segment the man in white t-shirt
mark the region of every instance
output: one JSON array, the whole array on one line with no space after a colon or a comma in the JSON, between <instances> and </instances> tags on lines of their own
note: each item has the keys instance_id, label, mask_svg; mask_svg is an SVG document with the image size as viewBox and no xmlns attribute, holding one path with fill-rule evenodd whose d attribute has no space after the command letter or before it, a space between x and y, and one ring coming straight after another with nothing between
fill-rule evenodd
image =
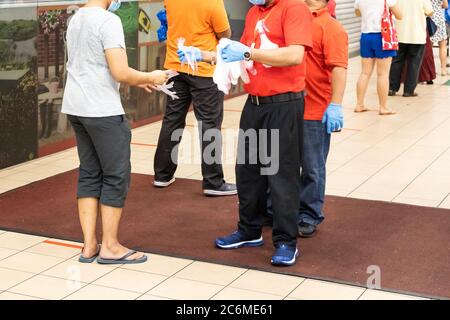
<instances>
[{"instance_id":1,"label":"man in white t-shirt","mask_svg":"<svg viewBox=\"0 0 450 320\"><path fill-rule=\"evenodd\" d=\"M130 152L131 132L121 102L119 90L120 83L125 83L131 86L139 86L148 90L156 85L165 83L169 77L166 71L155 71L150 73L140 72L128 67L123 28L121 21L114 13L120 6L121 0L89 0L86 6L78 10L70 21L67 32L68 62L68 75L63 102L62 112L67 114L76 135L80 163L77 195L80 220L84 237L84 246L79 261L83 263L90 263L96 260L104 264L122 264L141 263L147 260L146 255L123 247L118 240L118 228L130 181ZM101 250L96 237L96 227L99 208L102 216L102 243Z\"/></svg>"},{"instance_id":2,"label":"man in white t-shirt","mask_svg":"<svg viewBox=\"0 0 450 320\"><path fill-rule=\"evenodd\" d=\"M427 34L426 29L426 16L430 16L434 13L430 0L397 0L400 8L403 14L403 19L397 22L398 39L400 43L397 57L393 59L390 74L390 86L389 95L394 96L398 92L400 88L402 71L407 61L407 72L404 87L404 97L414 97L418 94L414 92L417 86L419 73L425 48Z\"/></svg>"}]
</instances>

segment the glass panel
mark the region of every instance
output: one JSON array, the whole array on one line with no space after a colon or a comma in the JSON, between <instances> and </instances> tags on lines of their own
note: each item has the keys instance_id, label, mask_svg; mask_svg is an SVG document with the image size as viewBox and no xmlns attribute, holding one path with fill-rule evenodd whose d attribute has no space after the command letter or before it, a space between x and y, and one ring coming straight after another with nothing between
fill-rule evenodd
<instances>
[{"instance_id":1,"label":"glass panel","mask_svg":"<svg viewBox=\"0 0 450 320\"><path fill-rule=\"evenodd\" d=\"M37 125L37 100L36 96L37 78L37 66L36 43L37 29L36 16L36 6L30 5L26 7L4 8L0 9L0 142L0 169L33 159L37 156L37 141L36 137Z\"/></svg>"}]
</instances>

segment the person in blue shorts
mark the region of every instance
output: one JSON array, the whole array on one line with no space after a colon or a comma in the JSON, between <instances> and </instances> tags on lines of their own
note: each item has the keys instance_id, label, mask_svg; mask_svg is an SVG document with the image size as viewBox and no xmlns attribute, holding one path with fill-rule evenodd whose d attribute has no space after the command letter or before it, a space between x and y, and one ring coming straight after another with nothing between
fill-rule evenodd
<instances>
[{"instance_id":1,"label":"person in blue shorts","mask_svg":"<svg viewBox=\"0 0 450 320\"><path fill-rule=\"evenodd\" d=\"M376 66L378 79L377 82L377 89L379 100L379 115L391 115L396 113L387 107L388 94L389 90L389 71L392 60L397 54L397 50L383 50L381 30L381 23L386 4L397 19L401 19L401 13L397 5L397 0L355 0L355 11L357 16L361 16L362 20L361 50L362 64L362 70L357 85L357 104L354 112L364 112L370 110L365 104L365 96L371 76Z\"/></svg>"}]
</instances>

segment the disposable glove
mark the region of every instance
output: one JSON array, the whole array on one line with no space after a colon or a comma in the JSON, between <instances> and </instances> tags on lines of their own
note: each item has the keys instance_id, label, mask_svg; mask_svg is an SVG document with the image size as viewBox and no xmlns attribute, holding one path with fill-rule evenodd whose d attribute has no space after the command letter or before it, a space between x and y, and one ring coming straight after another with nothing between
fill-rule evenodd
<instances>
[{"instance_id":1,"label":"disposable glove","mask_svg":"<svg viewBox=\"0 0 450 320\"><path fill-rule=\"evenodd\" d=\"M330 103L323 117L322 123L327 125L327 133L330 134L340 131L343 127L344 123L344 119L341 105L333 103Z\"/></svg>"},{"instance_id":2,"label":"disposable glove","mask_svg":"<svg viewBox=\"0 0 450 320\"><path fill-rule=\"evenodd\" d=\"M161 25L159 29L157 30L158 40L160 42L166 41L167 39L168 24L167 19L167 14L165 9L161 9L157 14L157 18L159 19Z\"/></svg>"},{"instance_id":3,"label":"disposable glove","mask_svg":"<svg viewBox=\"0 0 450 320\"><path fill-rule=\"evenodd\" d=\"M189 47L183 47L179 49L178 49L177 53L181 62L184 63L191 63L189 62L194 61L198 62L202 61L202 54L201 50L197 48L192 46L187 46Z\"/></svg>"},{"instance_id":4,"label":"disposable glove","mask_svg":"<svg viewBox=\"0 0 450 320\"><path fill-rule=\"evenodd\" d=\"M249 47L237 41L233 41L222 49L222 58L225 62L229 63L232 62L241 61L245 59L244 55L245 53L250 51Z\"/></svg>"}]
</instances>

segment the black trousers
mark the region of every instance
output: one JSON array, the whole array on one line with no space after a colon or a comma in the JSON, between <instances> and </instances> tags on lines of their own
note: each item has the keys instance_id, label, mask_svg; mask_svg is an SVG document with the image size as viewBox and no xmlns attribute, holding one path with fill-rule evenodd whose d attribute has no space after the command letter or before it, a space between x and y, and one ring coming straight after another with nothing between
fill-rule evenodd
<instances>
[{"instance_id":1,"label":"black trousers","mask_svg":"<svg viewBox=\"0 0 450 320\"><path fill-rule=\"evenodd\" d=\"M80 161L78 185L77 198L98 198L103 205L120 208L124 207L125 202L129 188L131 171L130 156L131 131L125 115L96 118L72 116L70 114L68 117L74 129L77 141L78 152Z\"/></svg>"},{"instance_id":2,"label":"black trousers","mask_svg":"<svg viewBox=\"0 0 450 320\"><path fill-rule=\"evenodd\" d=\"M174 100L169 98L163 120L154 162L155 180L162 181L169 181L173 176L177 168L177 163L172 162L172 151L176 156L178 153L178 146L182 138L180 134L174 140L171 135L177 130L184 129L186 124L186 116L192 102L195 115L201 129L200 136L200 141L202 153L202 163L203 189L217 189L221 187L224 182L224 176L221 161L222 152L220 143L220 147L212 156L219 161L205 163L203 153L208 146L216 140L206 141L202 141L206 131L210 129L217 129L221 139L221 129L223 118L224 94L217 87L212 78L200 77L180 73L179 76L172 78L174 85L174 90L180 99Z\"/></svg>"},{"instance_id":3,"label":"black trousers","mask_svg":"<svg viewBox=\"0 0 450 320\"><path fill-rule=\"evenodd\" d=\"M411 44L399 43L399 50L397 56L393 58L393 59L390 71L390 90L398 92L400 88L403 69L406 62L407 62L407 69L406 78L404 86L404 93L414 93L417 86L420 69L422 62L425 48L425 44L422 45L418 44Z\"/></svg>"},{"instance_id":4,"label":"black trousers","mask_svg":"<svg viewBox=\"0 0 450 320\"><path fill-rule=\"evenodd\" d=\"M239 200L239 212L240 220L237 226L241 232L253 238L261 237L263 218L267 213L267 191L270 187L273 206L274 217L273 230L273 242L275 246L279 244L285 244L295 247L297 242L300 181L300 161L301 157L304 104L304 98L294 101L269 104L262 104L258 106L247 100L241 117L239 142L238 161L236 165L236 177ZM278 157L278 170L267 175L262 174L261 170L268 167L266 160L261 158L261 150L267 150L271 158ZM270 139L261 139L260 135L256 146L249 138L252 129L260 132L266 129L269 137L274 138L274 130L278 130L279 140L275 141ZM257 163L251 161L254 154L258 155Z\"/></svg>"}]
</instances>

